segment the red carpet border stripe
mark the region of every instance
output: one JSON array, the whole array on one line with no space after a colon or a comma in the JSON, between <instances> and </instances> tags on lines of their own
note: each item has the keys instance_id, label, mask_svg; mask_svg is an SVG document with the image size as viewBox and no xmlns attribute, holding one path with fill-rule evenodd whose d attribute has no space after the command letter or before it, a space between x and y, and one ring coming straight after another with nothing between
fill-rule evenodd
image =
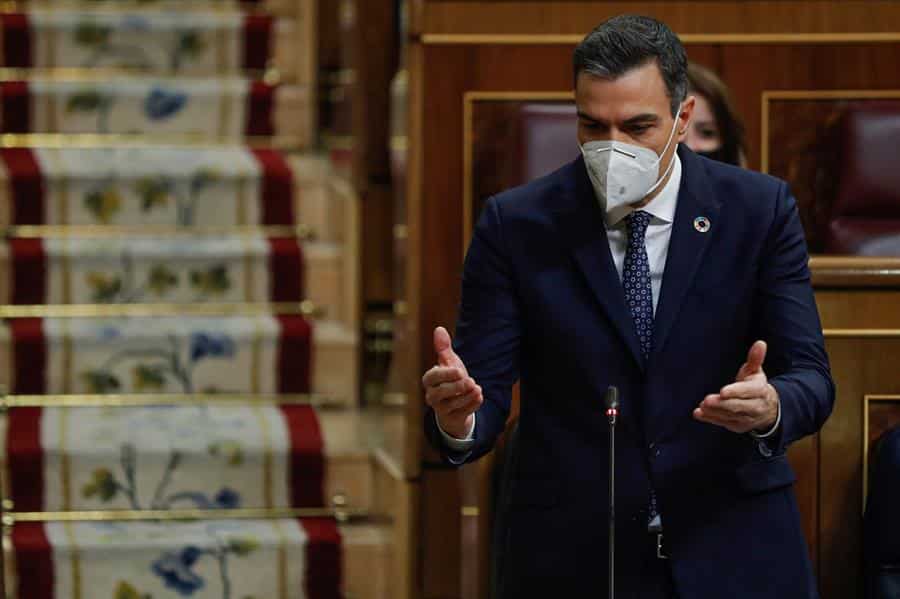
<instances>
[{"instance_id":1,"label":"red carpet border stripe","mask_svg":"<svg viewBox=\"0 0 900 599\"><path fill-rule=\"evenodd\" d=\"M11 299L13 304L20 305L33 305L46 303L47 295L47 262L42 239L18 238L9 240L13 269Z\"/></svg>"},{"instance_id":2,"label":"red carpet border stripe","mask_svg":"<svg viewBox=\"0 0 900 599\"><path fill-rule=\"evenodd\" d=\"M43 523L22 523L14 526L12 533L12 540L16 563L16 572L18 589L14 599L54 599L54 572L51 547Z\"/></svg>"},{"instance_id":3,"label":"red carpet border stripe","mask_svg":"<svg viewBox=\"0 0 900 599\"><path fill-rule=\"evenodd\" d=\"M308 544L306 550L306 596L310 599L341 599L342 561L341 535L336 523L333 519L301 519L300 523L308 535Z\"/></svg>"},{"instance_id":4,"label":"red carpet border stripe","mask_svg":"<svg viewBox=\"0 0 900 599\"><path fill-rule=\"evenodd\" d=\"M41 427L42 409L34 407L10 409L8 415L8 427L6 445L7 472L11 498L17 511L42 511L44 507L44 452L41 443Z\"/></svg>"},{"instance_id":5,"label":"red carpet border stripe","mask_svg":"<svg viewBox=\"0 0 900 599\"><path fill-rule=\"evenodd\" d=\"M263 175L261 184L262 224L267 225L287 225L296 223L293 204L294 190L293 174L283 155L276 150L255 148L251 150L259 164Z\"/></svg>"},{"instance_id":6,"label":"red carpet border stripe","mask_svg":"<svg viewBox=\"0 0 900 599\"><path fill-rule=\"evenodd\" d=\"M0 152L0 156L4 162L10 179L10 187L13 212L11 220L14 224L23 225L37 225L44 224L46 218L44 205L45 183L35 153L29 148L2 148Z\"/></svg>"},{"instance_id":7,"label":"red carpet border stripe","mask_svg":"<svg viewBox=\"0 0 900 599\"><path fill-rule=\"evenodd\" d=\"M271 136L275 134L274 117L275 92L276 87L261 81L252 81L247 98L245 134L249 136Z\"/></svg>"},{"instance_id":8,"label":"red carpet border stripe","mask_svg":"<svg viewBox=\"0 0 900 599\"><path fill-rule=\"evenodd\" d=\"M280 315L276 317L280 325L281 333L279 348L277 376L279 381L279 390L283 393L309 393L311 384L312 348L312 324L301 316L287 315Z\"/></svg>"},{"instance_id":9,"label":"red carpet border stripe","mask_svg":"<svg viewBox=\"0 0 900 599\"><path fill-rule=\"evenodd\" d=\"M13 381L11 385L11 392L15 394L35 394L39 395L45 393L47 351L43 331L43 321L39 318L25 318L8 321L12 334L13 352Z\"/></svg>"},{"instance_id":10,"label":"red carpet border stripe","mask_svg":"<svg viewBox=\"0 0 900 599\"><path fill-rule=\"evenodd\" d=\"M290 238L269 238L269 268L271 275L271 289L270 296L273 302L295 302L304 300L305 276L302 248L296 239Z\"/></svg>"},{"instance_id":11,"label":"red carpet border stripe","mask_svg":"<svg viewBox=\"0 0 900 599\"><path fill-rule=\"evenodd\" d=\"M265 70L270 57L272 42L273 17L267 15L247 15L244 19L244 39L243 68L250 70Z\"/></svg>"},{"instance_id":12,"label":"red carpet border stripe","mask_svg":"<svg viewBox=\"0 0 900 599\"><path fill-rule=\"evenodd\" d=\"M290 477L289 483L292 507L303 508L325 506L324 491L324 446L317 415L314 409L308 406L294 406L284 405L281 409L290 438L291 450Z\"/></svg>"},{"instance_id":13,"label":"red carpet border stripe","mask_svg":"<svg viewBox=\"0 0 900 599\"><path fill-rule=\"evenodd\" d=\"M30 89L26 81L5 81L0 83L0 102L2 102L2 123L0 123L0 130L5 133L27 133L32 130Z\"/></svg>"},{"instance_id":14,"label":"red carpet border stripe","mask_svg":"<svg viewBox=\"0 0 900 599\"><path fill-rule=\"evenodd\" d=\"M28 68L33 67L33 46L32 31L27 14L23 13L5 13L0 15L0 22L3 52L3 63L6 67L19 68Z\"/></svg>"}]
</instances>

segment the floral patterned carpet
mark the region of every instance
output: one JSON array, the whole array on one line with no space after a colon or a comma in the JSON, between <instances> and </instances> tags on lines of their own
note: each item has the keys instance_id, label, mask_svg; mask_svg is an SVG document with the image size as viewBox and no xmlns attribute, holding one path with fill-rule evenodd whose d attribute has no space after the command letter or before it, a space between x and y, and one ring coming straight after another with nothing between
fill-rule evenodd
<instances>
[{"instance_id":1,"label":"floral patterned carpet","mask_svg":"<svg viewBox=\"0 0 900 599\"><path fill-rule=\"evenodd\" d=\"M3 8L0 19L0 133L4 133L0 153L0 311L0 381L9 393L0 426L4 534L3 595L9 599L323 599L377 596L363 587L348 588L347 568L363 571L376 565L359 557L342 514L370 505L369 457L342 418L357 408L357 334L347 306L353 306L351 231L345 231L327 165L303 158L313 140L314 78L300 67L317 40L301 36L304 0L168 0L65 2L48 1Z\"/></svg>"}]
</instances>

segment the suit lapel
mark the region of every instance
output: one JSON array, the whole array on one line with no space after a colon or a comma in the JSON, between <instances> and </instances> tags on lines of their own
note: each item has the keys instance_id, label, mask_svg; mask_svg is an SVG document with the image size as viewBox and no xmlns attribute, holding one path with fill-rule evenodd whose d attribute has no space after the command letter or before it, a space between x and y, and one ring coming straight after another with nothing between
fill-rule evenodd
<instances>
[{"instance_id":1,"label":"suit lapel","mask_svg":"<svg viewBox=\"0 0 900 599\"><path fill-rule=\"evenodd\" d=\"M720 204L708 191L709 187L703 166L693 153L679 148L683 169L682 179L664 273L659 303L654 320L653 357L662 351L688 291L694 280L711 239L716 234ZM705 217L711 225L708 231L702 232L695 227L696 218Z\"/></svg>"},{"instance_id":2,"label":"suit lapel","mask_svg":"<svg viewBox=\"0 0 900 599\"><path fill-rule=\"evenodd\" d=\"M625 304L624 291L610 252L602 211L596 199L582 159L580 158L572 165L575 171L575 187L568 190L572 196L566 206L566 211L561 215L563 224L562 234L566 236L572 248L575 260L593 293L639 366L644 369L644 361L631 316Z\"/></svg>"}]
</instances>

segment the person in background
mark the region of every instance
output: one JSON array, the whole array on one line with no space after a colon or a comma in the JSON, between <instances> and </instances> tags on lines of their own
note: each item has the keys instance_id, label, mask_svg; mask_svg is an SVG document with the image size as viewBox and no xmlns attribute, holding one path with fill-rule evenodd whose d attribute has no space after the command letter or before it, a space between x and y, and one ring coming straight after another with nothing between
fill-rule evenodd
<instances>
[{"instance_id":1,"label":"person in background","mask_svg":"<svg viewBox=\"0 0 900 599\"><path fill-rule=\"evenodd\" d=\"M698 154L714 160L738 166L746 167L746 151L744 126L734 107L728 87L717 75L707 68L695 63L690 63L688 67L689 93L696 98L693 121L688 130L685 142L688 147Z\"/></svg>"}]
</instances>

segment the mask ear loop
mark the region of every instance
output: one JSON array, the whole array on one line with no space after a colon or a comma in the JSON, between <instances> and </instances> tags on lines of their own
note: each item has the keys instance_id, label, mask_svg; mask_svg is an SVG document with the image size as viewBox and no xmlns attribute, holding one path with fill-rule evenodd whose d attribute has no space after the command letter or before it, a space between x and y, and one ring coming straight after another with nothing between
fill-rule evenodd
<instances>
[{"instance_id":1,"label":"mask ear loop","mask_svg":"<svg viewBox=\"0 0 900 599\"><path fill-rule=\"evenodd\" d=\"M674 167L675 161L674 156L670 161L665 173L659 177L655 184L650 189L645 196L652 194L669 175ZM676 117L669 139L662 153L658 158L657 163L661 161L663 156L667 152L672 140L674 139L674 134L677 128L678 120ZM680 113L680 107L679 109L679 115Z\"/></svg>"},{"instance_id":2,"label":"mask ear loop","mask_svg":"<svg viewBox=\"0 0 900 599\"><path fill-rule=\"evenodd\" d=\"M678 124L678 118L676 114L670 134L665 147L660 155L658 156L657 163L661 162L662 158L669 148L674 137ZM680 113L681 107L679 107L678 115Z\"/></svg>"}]
</instances>

